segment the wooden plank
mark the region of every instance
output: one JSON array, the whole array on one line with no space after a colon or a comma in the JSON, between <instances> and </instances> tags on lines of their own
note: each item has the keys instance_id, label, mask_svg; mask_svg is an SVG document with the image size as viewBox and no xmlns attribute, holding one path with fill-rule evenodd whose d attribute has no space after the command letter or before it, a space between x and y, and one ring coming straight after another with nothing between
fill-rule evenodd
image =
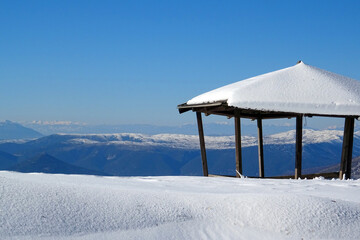
<instances>
[{"instance_id":1,"label":"wooden plank","mask_svg":"<svg viewBox=\"0 0 360 240\"><path fill-rule=\"evenodd\" d=\"M353 143L354 123L354 118L350 117L346 117L345 120L344 129L343 140L342 151L340 167L339 178L343 179L345 173L345 179L351 178L351 173L352 155Z\"/></svg>"},{"instance_id":2,"label":"wooden plank","mask_svg":"<svg viewBox=\"0 0 360 240\"><path fill-rule=\"evenodd\" d=\"M311 179L317 177L323 177L329 179L333 178L337 178L339 176L339 172L332 172L328 173L323 173L307 174L303 174L302 177L304 178ZM294 175L289 175L287 176L277 176L267 177L265 178L276 179L294 179Z\"/></svg>"},{"instance_id":3,"label":"wooden plank","mask_svg":"<svg viewBox=\"0 0 360 240\"><path fill-rule=\"evenodd\" d=\"M208 170L207 161L205 144L203 128L202 117L200 112L196 112L198 128L199 136L200 143L201 155L203 170L203 174L204 176L208 176Z\"/></svg>"},{"instance_id":4,"label":"wooden plank","mask_svg":"<svg viewBox=\"0 0 360 240\"><path fill-rule=\"evenodd\" d=\"M263 142L263 138L262 123L262 119L260 118L257 119L258 133L258 149L259 167L259 177L264 178L265 174L264 173L264 159Z\"/></svg>"},{"instance_id":5,"label":"wooden plank","mask_svg":"<svg viewBox=\"0 0 360 240\"><path fill-rule=\"evenodd\" d=\"M296 157L295 162L295 179L301 178L302 160L302 133L303 117L301 116L297 116L296 119L296 146L295 153Z\"/></svg>"},{"instance_id":6,"label":"wooden plank","mask_svg":"<svg viewBox=\"0 0 360 240\"><path fill-rule=\"evenodd\" d=\"M236 177L240 177L240 174L242 174L242 161L241 142L241 122L240 117L235 117L235 146L236 164Z\"/></svg>"},{"instance_id":7,"label":"wooden plank","mask_svg":"<svg viewBox=\"0 0 360 240\"><path fill-rule=\"evenodd\" d=\"M339 172L330 172L328 173L323 173L307 174L303 174L302 177L308 179L312 179L316 177L323 177L327 179L337 178L339 174ZM266 179L294 179L294 175L289 175L285 176L276 176L266 177ZM207 176L212 177L227 177L234 178L237 176L225 175L220 175L210 174ZM246 178L258 178L260 177L255 177L249 176Z\"/></svg>"},{"instance_id":8,"label":"wooden plank","mask_svg":"<svg viewBox=\"0 0 360 240\"><path fill-rule=\"evenodd\" d=\"M190 104L184 103L177 106L178 109L182 109L202 107L217 106L223 105L227 105L226 101L216 101L218 102L210 103L194 104Z\"/></svg>"},{"instance_id":9,"label":"wooden plank","mask_svg":"<svg viewBox=\"0 0 360 240\"><path fill-rule=\"evenodd\" d=\"M207 176L212 177L227 177L234 178L237 176L224 175L220 175L210 174Z\"/></svg>"}]
</instances>

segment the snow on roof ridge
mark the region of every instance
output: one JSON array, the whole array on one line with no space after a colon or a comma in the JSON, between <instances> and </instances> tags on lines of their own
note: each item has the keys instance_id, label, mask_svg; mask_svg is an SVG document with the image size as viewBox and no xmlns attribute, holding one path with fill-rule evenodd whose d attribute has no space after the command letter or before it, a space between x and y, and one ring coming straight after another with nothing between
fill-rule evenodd
<instances>
[{"instance_id":1,"label":"snow on roof ridge","mask_svg":"<svg viewBox=\"0 0 360 240\"><path fill-rule=\"evenodd\" d=\"M198 104L215 102L226 99L229 106L248 109L274 111L317 114L340 115L360 115L360 82L354 79L334 73L312 66L306 64L300 60L296 65L239 81L210 91L193 98L186 103L189 104Z\"/></svg>"}]
</instances>

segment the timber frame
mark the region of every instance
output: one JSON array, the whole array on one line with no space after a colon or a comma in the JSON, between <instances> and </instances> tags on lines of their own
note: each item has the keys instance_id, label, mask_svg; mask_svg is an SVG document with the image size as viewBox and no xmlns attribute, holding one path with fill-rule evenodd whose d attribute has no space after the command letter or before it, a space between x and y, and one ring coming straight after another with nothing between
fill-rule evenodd
<instances>
[{"instance_id":1,"label":"timber frame","mask_svg":"<svg viewBox=\"0 0 360 240\"><path fill-rule=\"evenodd\" d=\"M228 106L227 100L210 103L198 104L181 104L177 106L178 110L180 114L189 111L196 112L199 135L203 172L204 176L215 176L208 173L207 159L206 154L205 141L202 120L202 112L207 116L211 114L225 116L229 118L234 118L235 122L235 157L236 177L240 177L243 173L242 166L241 141L241 118L257 120L258 134L258 138L259 178L265 178L264 165L263 143L262 128L262 120L265 119L296 118L296 135L295 158L295 169L294 176L283 176L277 178L287 178L292 177L296 179L301 178L318 176L318 174L302 175L302 135L303 117L311 117L315 116L344 118L345 120L342 152L339 172L331 173L324 173L320 175L324 176L333 177L337 176L341 179L347 179L351 178L352 151L353 147L354 121L360 117L356 115L333 115L306 113L284 112L249 109L246 109Z\"/></svg>"}]
</instances>

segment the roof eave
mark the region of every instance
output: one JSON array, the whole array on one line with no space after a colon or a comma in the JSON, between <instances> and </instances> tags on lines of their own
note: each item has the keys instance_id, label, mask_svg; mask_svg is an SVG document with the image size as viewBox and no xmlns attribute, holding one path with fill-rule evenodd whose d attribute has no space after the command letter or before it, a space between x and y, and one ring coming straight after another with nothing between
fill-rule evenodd
<instances>
[{"instance_id":1,"label":"roof eave","mask_svg":"<svg viewBox=\"0 0 360 240\"><path fill-rule=\"evenodd\" d=\"M245 109L234 107L228 106L227 101L222 100L217 102L196 104L190 104L184 103L177 106L178 110L180 114L191 110L197 112L202 112L206 114L224 115L230 117L232 117L236 115L240 117L250 118L253 119L258 117L263 118L290 118L301 115L302 116L311 117L315 116L322 117L337 117L341 118L350 117L354 118L359 119L360 117L359 115L351 115L331 114L309 113L291 112L287 112L268 110L249 109Z\"/></svg>"},{"instance_id":2,"label":"roof eave","mask_svg":"<svg viewBox=\"0 0 360 240\"><path fill-rule=\"evenodd\" d=\"M177 107L180 114L186 112L190 110L194 110L200 108L213 107L217 107L222 106L227 107L227 101L217 101L215 102L210 103L192 104L186 104L188 103L179 104Z\"/></svg>"}]
</instances>

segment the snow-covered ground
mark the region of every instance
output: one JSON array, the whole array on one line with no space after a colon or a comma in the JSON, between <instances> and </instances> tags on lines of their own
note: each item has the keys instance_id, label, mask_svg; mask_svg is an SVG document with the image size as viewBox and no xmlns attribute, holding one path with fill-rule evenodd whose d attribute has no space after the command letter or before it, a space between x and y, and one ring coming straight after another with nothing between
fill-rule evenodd
<instances>
[{"instance_id":1,"label":"snow-covered ground","mask_svg":"<svg viewBox=\"0 0 360 240\"><path fill-rule=\"evenodd\" d=\"M103 177L71 175L29 174L0 171L0 239L360 239L360 180L350 180L346 181L317 179L313 180L275 180L190 177Z\"/></svg>"}]
</instances>

